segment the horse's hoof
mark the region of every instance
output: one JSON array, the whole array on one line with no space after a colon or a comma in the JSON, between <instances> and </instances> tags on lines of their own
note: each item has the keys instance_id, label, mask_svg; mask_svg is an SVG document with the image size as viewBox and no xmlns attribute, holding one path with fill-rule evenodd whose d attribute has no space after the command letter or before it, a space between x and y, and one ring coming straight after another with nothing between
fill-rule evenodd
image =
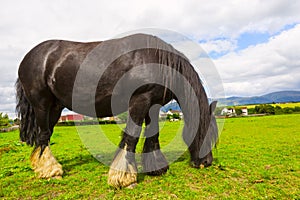
<instances>
[{"instance_id":1,"label":"horse's hoof","mask_svg":"<svg viewBox=\"0 0 300 200\"><path fill-rule=\"evenodd\" d=\"M134 189L137 185L137 183L134 183L130 185L125 188L131 189Z\"/></svg>"},{"instance_id":2,"label":"horse's hoof","mask_svg":"<svg viewBox=\"0 0 300 200\"><path fill-rule=\"evenodd\" d=\"M108 180L108 184L116 188L120 188L129 187L129 188L133 185L137 183L137 173L135 172L129 172L121 171L110 169L109 174Z\"/></svg>"},{"instance_id":3,"label":"horse's hoof","mask_svg":"<svg viewBox=\"0 0 300 200\"><path fill-rule=\"evenodd\" d=\"M50 148L48 147L46 147L42 155L40 157L40 147L39 147L32 153L31 158L31 163L33 167L33 170L37 173L39 178L43 178L48 179L56 177L61 177L63 174L62 166L58 163L52 154Z\"/></svg>"},{"instance_id":4,"label":"horse's hoof","mask_svg":"<svg viewBox=\"0 0 300 200\"><path fill-rule=\"evenodd\" d=\"M169 166L165 166L167 167L164 167L158 170L148 172L145 174L152 176L159 176L165 174L169 168Z\"/></svg>"},{"instance_id":5,"label":"horse's hoof","mask_svg":"<svg viewBox=\"0 0 300 200\"><path fill-rule=\"evenodd\" d=\"M136 164L134 159L134 155L132 152L128 152L125 150L121 149L116 155L114 160L111 165L108 176L108 184L116 188L120 188L129 186L133 184L137 183L137 171Z\"/></svg>"},{"instance_id":6,"label":"horse's hoof","mask_svg":"<svg viewBox=\"0 0 300 200\"><path fill-rule=\"evenodd\" d=\"M142 158L143 172L147 174L147 175L158 176L159 176L166 173L169 168L168 163L166 159L160 150L159 149L154 151L146 153L143 153Z\"/></svg>"},{"instance_id":7,"label":"horse's hoof","mask_svg":"<svg viewBox=\"0 0 300 200\"><path fill-rule=\"evenodd\" d=\"M62 178L62 176L54 176L56 177L52 177L52 179L57 180L61 180Z\"/></svg>"},{"instance_id":8,"label":"horse's hoof","mask_svg":"<svg viewBox=\"0 0 300 200\"><path fill-rule=\"evenodd\" d=\"M35 171L38 175L39 178L43 178L50 179L50 178L57 179L61 179L63 174L63 172L62 168L60 164L54 164L56 165L43 167L36 169L35 170Z\"/></svg>"}]
</instances>

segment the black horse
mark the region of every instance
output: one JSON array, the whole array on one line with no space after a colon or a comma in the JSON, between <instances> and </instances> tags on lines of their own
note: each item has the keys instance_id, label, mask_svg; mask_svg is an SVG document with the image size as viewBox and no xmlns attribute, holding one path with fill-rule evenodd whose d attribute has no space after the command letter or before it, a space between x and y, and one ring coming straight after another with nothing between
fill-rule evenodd
<instances>
[{"instance_id":1,"label":"black horse","mask_svg":"<svg viewBox=\"0 0 300 200\"><path fill-rule=\"evenodd\" d=\"M200 79L193 67L185 56L163 41L156 37L144 34L136 34L121 38L99 42L83 43L59 40L46 41L33 48L24 58L20 65L16 84L17 96L17 111L21 119L20 130L20 136L21 140L34 147L30 160L34 170L41 178L60 178L63 173L62 167L53 156L49 147L50 137L63 109L67 108L86 115L98 117L113 116L128 110L129 114L126 127L123 131L123 136L109 171L108 183L115 187L126 187L137 182L137 170L134 156L136 145L139 139L144 120L146 125L144 134L146 138L143 151L142 160L144 171L151 175L161 175L169 169L168 163L160 150L158 120L160 106L164 105L173 99L178 101L183 112L185 124L183 132L183 138L188 147L191 157L191 163L192 167L210 166L213 159L211 149L218 136L217 126L213 113L216 106L216 101L210 105Z\"/></svg>"}]
</instances>

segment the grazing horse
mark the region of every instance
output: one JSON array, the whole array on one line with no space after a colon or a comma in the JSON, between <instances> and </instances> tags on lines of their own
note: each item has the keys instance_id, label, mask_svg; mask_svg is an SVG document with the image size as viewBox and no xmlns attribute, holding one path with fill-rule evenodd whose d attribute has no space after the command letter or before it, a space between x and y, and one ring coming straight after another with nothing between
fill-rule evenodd
<instances>
[{"instance_id":1,"label":"grazing horse","mask_svg":"<svg viewBox=\"0 0 300 200\"><path fill-rule=\"evenodd\" d=\"M185 124L183 131L183 139L187 145L190 153L192 166L198 168L203 165L210 166L213 160L211 149L218 136L217 124L213 114L217 102L209 103L203 86L197 73L186 57L170 45L155 36L144 34L136 34L125 37L99 42L84 43L59 40L46 41L38 45L26 54L19 67L16 85L17 95L17 111L21 120L20 127L20 137L22 141L35 147L30 158L33 169L41 178L61 178L63 174L63 168L57 161L51 152L49 145L53 129L59 118L64 108L86 115L96 117L113 116L128 110L129 115L126 126L122 133L122 139L109 170L108 184L118 188L130 186L137 182L137 168L135 158L135 152L144 120L146 125L144 134L146 138L144 145L142 157L142 163L144 171L151 175L160 175L165 173L169 167L166 159L160 150L158 120L160 107L166 104L173 99L177 100L183 112Z\"/></svg>"}]
</instances>

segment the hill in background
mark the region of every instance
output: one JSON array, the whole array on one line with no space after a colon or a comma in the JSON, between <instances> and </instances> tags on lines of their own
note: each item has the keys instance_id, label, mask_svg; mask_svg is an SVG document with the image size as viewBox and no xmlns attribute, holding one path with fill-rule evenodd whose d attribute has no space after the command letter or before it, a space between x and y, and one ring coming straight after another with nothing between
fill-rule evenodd
<instances>
[{"instance_id":1,"label":"hill in background","mask_svg":"<svg viewBox=\"0 0 300 200\"><path fill-rule=\"evenodd\" d=\"M280 92L275 92L260 96L246 97L231 97L218 99L218 103L222 105L230 106L237 105L259 104L278 103L296 102L300 102L300 91L278 91ZM167 104L160 109L165 112L166 112L170 110L181 110L177 102L175 101L171 101L171 102Z\"/></svg>"},{"instance_id":2,"label":"hill in background","mask_svg":"<svg viewBox=\"0 0 300 200\"><path fill-rule=\"evenodd\" d=\"M230 105L228 106L234 105L238 105L257 104L278 103L295 102L300 102L300 91L281 91L279 92L275 92L260 96L246 97L235 97L223 98L218 100L219 102L220 103L224 105Z\"/></svg>"}]
</instances>

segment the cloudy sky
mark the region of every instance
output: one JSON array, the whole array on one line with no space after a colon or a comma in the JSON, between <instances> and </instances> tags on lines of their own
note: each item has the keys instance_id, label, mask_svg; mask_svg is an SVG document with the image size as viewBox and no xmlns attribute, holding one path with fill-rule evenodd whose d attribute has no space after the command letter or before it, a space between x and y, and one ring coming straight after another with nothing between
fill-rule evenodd
<instances>
[{"instance_id":1,"label":"cloudy sky","mask_svg":"<svg viewBox=\"0 0 300 200\"><path fill-rule=\"evenodd\" d=\"M248 0L241 1L233 0L225 0L221 1L213 0L206 1L198 0L153 0L149 1L133 0L122 1L112 0L107 1L101 0L79 0L75 1L67 0L63 1L55 0L28 0L24 1L8 0L1 0L0 15L0 72L1 76L0 83L0 112L4 112L10 115L14 114L15 100L14 83L16 79L18 66L23 57L33 46L47 39L62 39L84 41L105 40L122 33L138 29L149 28L167 29L181 33L200 45L210 56L222 79L226 96L248 96L259 95L282 90L300 90L300 0L274 0L270 1Z\"/></svg>"}]
</instances>

